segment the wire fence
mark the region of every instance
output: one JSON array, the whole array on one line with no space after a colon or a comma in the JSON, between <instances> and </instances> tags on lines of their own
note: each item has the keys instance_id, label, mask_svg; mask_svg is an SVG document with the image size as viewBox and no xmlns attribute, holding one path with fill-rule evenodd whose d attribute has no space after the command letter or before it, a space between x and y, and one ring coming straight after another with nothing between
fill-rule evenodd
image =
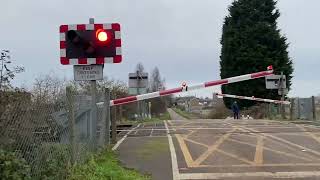
<instances>
[{"instance_id":1,"label":"wire fence","mask_svg":"<svg viewBox=\"0 0 320 180\"><path fill-rule=\"evenodd\" d=\"M292 103L289 105L283 105L271 103L259 103L256 105L249 108L245 108L240 111L240 115L242 119L250 118L251 117L254 119L263 119L286 120L290 120L309 121L315 123L320 123L316 120L320 120L320 107L319 102L315 100L315 97L303 98L296 97L298 98L292 98L288 100ZM206 117L213 119L222 119L228 116L228 118L232 118L232 111L228 109L224 106L223 102L219 102L211 109Z\"/></svg>"},{"instance_id":2,"label":"wire fence","mask_svg":"<svg viewBox=\"0 0 320 180\"><path fill-rule=\"evenodd\" d=\"M320 126L320 107L319 103L315 101L315 97L312 97L308 98L291 98L290 100L291 104L289 105L284 106L284 115L285 119L282 118L280 105L272 104L267 105L266 116L269 119L286 120L290 120L294 123L301 124L306 124Z\"/></svg>"},{"instance_id":3,"label":"wire fence","mask_svg":"<svg viewBox=\"0 0 320 180\"><path fill-rule=\"evenodd\" d=\"M109 143L106 134L107 125L105 107L100 108L91 104L92 97L67 89L66 97L61 98L63 101L51 103L33 100L29 98L10 103L2 103L1 107L0 128L0 164L1 168L6 167L8 171L8 176L14 176L15 172L20 173L22 167L26 167L27 171L27 175L20 175L34 179L66 179L73 164L78 164L84 162L92 154ZM21 160L22 165L15 168L6 164L11 159L7 157L11 157L12 162ZM103 97L100 92L97 97L101 99ZM7 177L0 177L1 180Z\"/></svg>"}]
</instances>

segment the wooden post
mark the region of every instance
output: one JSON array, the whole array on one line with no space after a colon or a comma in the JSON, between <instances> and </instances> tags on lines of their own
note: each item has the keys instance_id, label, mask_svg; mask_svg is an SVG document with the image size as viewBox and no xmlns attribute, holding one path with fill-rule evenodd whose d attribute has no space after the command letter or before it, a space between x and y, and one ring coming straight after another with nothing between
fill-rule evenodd
<instances>
[{"instance_id":1,"label":"wooden post","mask_svg":"<svg viewBox=\"0 0 320 180\"><path fill-rule=\"evenodd\" d=\"M298 114L298 119L302 118L301 117L301 111L300 107L301 109L300 98L298 98L298 104L297 102L298 105L297 106L298 110L297 108Z\"/></svg>"},{"instance_id":2,"label":"wooden post","mask_svg":"<svg viewBox=\"0 0 320 180\"><path fill-rule=\"evenodd\" d=\"M270 121L273 117L273 111L272 104L270 103L268 103L268 119L270 119Z\"/></svg>"},{"instance_id":3,"label":"wooden post","mask_svg":"<svg viewBox=\"0 0 320 180\"><path fill-rule=\"evenodd\" d=\"M316 117L316 109L315 98L316 97L312 96L312 110L313 116L313 120L314 120L318 119Z\"/></svg>"},{"instance_id":4,"label":"wooden post","mask_svg":"<svg viewBox=\"0 0 320 180\"><path fill-rule=\"evenodd\" d=\"M266 114L265 112L265 117L263 118L269 119L269 111L268 104L265 104L265 110Z\"/></svg>"},{"instance_id":5,"label":"wooden post","mask_svg":"<svg viewBox=\"0 0 320 180\"><path fill-rule=\"evenodd\" d=\"M123 108L121 104L119 107L119 121L122 122L123 114Z\"/></svg>"},{"instance_id":6,"label":"wooden post","mask_svg":"<svg viewBox=\"0 0 320 180\"><path fill-rule=\"evenodd\" d=\"M71 161L72 165L75 164L76 147L75 136L75 120L74 103L74 96L72 90L70 86L69 86L67 87L66 87L67 105L67 110L69 126L70 133L69 134L70 139L71 157Z\"/></svg>"}]
</instances>

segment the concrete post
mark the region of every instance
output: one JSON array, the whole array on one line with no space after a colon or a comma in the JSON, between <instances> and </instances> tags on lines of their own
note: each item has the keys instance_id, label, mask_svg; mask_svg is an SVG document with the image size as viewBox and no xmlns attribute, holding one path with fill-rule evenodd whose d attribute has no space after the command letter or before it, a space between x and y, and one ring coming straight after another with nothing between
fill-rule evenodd
<instances>
[{"instance_id":1,"label":"concrete post","mask_svg":"<svg viewBox=\"0 0 320 180\"><path fill-rule=\"evenodd\" d=\"M91 103L91 107L90 130L90 140L92 144L93 150L95 150L97 142L96 140L97 132L97 117L96 94L96 81L94 80L90 82L91 88L91 96L92 100Z\"/></svg>"},{"instance_id":2,"label":"concrete post","mask_svg":"<svg viewBox=\"0 0 320 180\"><path fill-rule=\"evenodd\" d=\"M102 114L101 125L101 129L100 134L101 132L99 146L103 148L104 146L109 144L110 134L110 110L107 109L110 109L110 94L109 89L105 88L104 87L104 91L103 95L104 99L104 104Z\"/></svg>"},{"instance_id":3,"label":"concrete post","mask_svg":"<svg viewBox=\"0 0 320 180\"><path fill-rule=\"evenodd\" d=\"M105 104L104 108L105 106L106 118L106 144L109 145L110 143L110 132L111 118L110 103L110 91L107 87L105 90Z\"/></svg>"},{"instance_id":4,"label":"concrete post","mask_svg":"<svg viewBox=\"0 0 320 180\"><path fill-rule=\"evenodd\" d=\"M281 72L280 86L281 90L280 88L281 92L281 101L284 101L285 98L284 93L283 82L284 84L283 79L284 79L283 76L283 72ZM282 119L286 119L285 114L285 106L286 105L282 104L280 106L281 110L280 108L281 112L281 115Z\"/></svg>"},{"instance_id":5,"label":"concrete post","mask_svg":"<svg viewBox=\"0 0 320 180\"><path fill-rule=\"evenodd\" d=\"M290 101L291 102L290 107L290 120L294 120L294 109L295 105L294 98L291 98Z\"/></svg>"},{"instance_id":6,"label":"concrete post","mask_svg":"<svg viewBox=\"0 0 320 180\"><path fill-rule=\"evenodd\" d=\"M75 120L74 103L74 96L72 90L70 86L69 86L67 87L66 88L67 106L67 111L68 121L70 133L69 134L70 141L71 155L71 161L72 165L75 164L76 147L75 132Z\"/></svg>"},{"instance_id":7,"label":"concrete post","mask_svg":"<svg viewBox=\"0 0 320 180\"><path fill-rule=\"evenodd\" d=\"M151 105L152 107L151 102L148 102L148 104L149 116L150 120L152 118L151 109Z\"/></svg>"},{"instance_id":8,"label":"concrete post","mask_svg":"<svg viewBox=\"0 0 320 180\"><path fill-rule=\"evenodd\" d=\"M117 136L116 138L117 134L117 129L116 124L117 114L116 109L117 111L116 107L118 106L114 106L112 107L113 109L113 115L111 121L111 127L112 131L111 136L112 136L111 143L114 144L115 144L117 139L116 140ZM116 97L114 93L113 94L113 99L117 98Z\"/></svg>"}]
</instances>

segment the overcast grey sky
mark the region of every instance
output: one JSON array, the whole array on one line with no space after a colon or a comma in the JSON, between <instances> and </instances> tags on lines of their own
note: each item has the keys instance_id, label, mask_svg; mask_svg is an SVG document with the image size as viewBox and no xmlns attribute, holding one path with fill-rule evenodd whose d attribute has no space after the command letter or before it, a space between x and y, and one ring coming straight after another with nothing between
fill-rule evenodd
<instances>
[{"instance_id":1,"label":"overcast grey sky","mask_svg":"<svg viewBox=\"0 0 320 180\"><path fill-rule=\"evenodd\" d=\"M61 66L59 60L59 38L58 27L62 24L73 24L88 23L89 17L94 17L96 23L104 23L119 22L122 26L123 63L114 65L110 64L105 66L104 75L125 81L127 81L128 72L133 71L136 64L141 61L147 70L151 70L154 66L158 66L162 75L166 80L168 88L179 86L183 80L190 84L219 79L219 63L221 31L224 17L228 14L227 8L233 0L111 0L28 0L1 0L0 18L1 26L0 32L1 36L0 49L10 49L12 58L17 64L25 66L26 72L17 77L15 84L19 86L23 85L29 87L33 84L34 78L40 74L53 73L63 78L72 79L73 73L72 66ZM277 5L281 13L278 23L282 33L287 37L290 44L289 55L293 60L295 69L293 83L293 89L289 94L293 96L308 96L320 94L319 68L320 64L320 26L318 22L320 18L320 0L279 0ZM212 94L212 89L189 93L206 96Z\"/></svg>"}]
</instances>

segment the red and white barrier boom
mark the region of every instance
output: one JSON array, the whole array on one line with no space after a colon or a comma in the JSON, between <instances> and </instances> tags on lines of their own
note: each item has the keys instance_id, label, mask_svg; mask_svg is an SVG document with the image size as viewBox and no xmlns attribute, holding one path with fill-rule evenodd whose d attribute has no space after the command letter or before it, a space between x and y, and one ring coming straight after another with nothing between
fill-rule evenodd
<instances>
[{"instance_id":1,"label":"red and white barrier boom","mask_svg":"<svg viewBox=\"0 0 320 180\"><path fill-rule=\"evenodd\" d=\"M205 82L206 83L191 86L187 86L185 83L182 87L172 89L159 91L140 95L132 96L127 97L113 100L110 101L110 106L113 106L126 104L138 101L154 98L163 96L167 96L172 94L200 89L206 88L219 85L227 84L244 81L254 79L261 78L273 74L273 70L272 66L268 66L268 70L255 73L238 76L220 80L215 81ZM97 104L97 105L101 105L104 103L102 102L98 103Z\"/></svg>"},{"instance_id":2,"label":"red and white barrier boom","mask_svg":"<svg viewBox=\"0 0 320 180\"><path fill-rule=\"evenodd\" d=\"M275 100L269 99L257 98L253 96L253 97L242 96L232 95L226 94L216 93L217 96L232 98L241 99L256 101L266 102L270 103L281 104L285 104L289 105L290 103L289 101L285 101Z\"/></svg>"}]
</instances>

